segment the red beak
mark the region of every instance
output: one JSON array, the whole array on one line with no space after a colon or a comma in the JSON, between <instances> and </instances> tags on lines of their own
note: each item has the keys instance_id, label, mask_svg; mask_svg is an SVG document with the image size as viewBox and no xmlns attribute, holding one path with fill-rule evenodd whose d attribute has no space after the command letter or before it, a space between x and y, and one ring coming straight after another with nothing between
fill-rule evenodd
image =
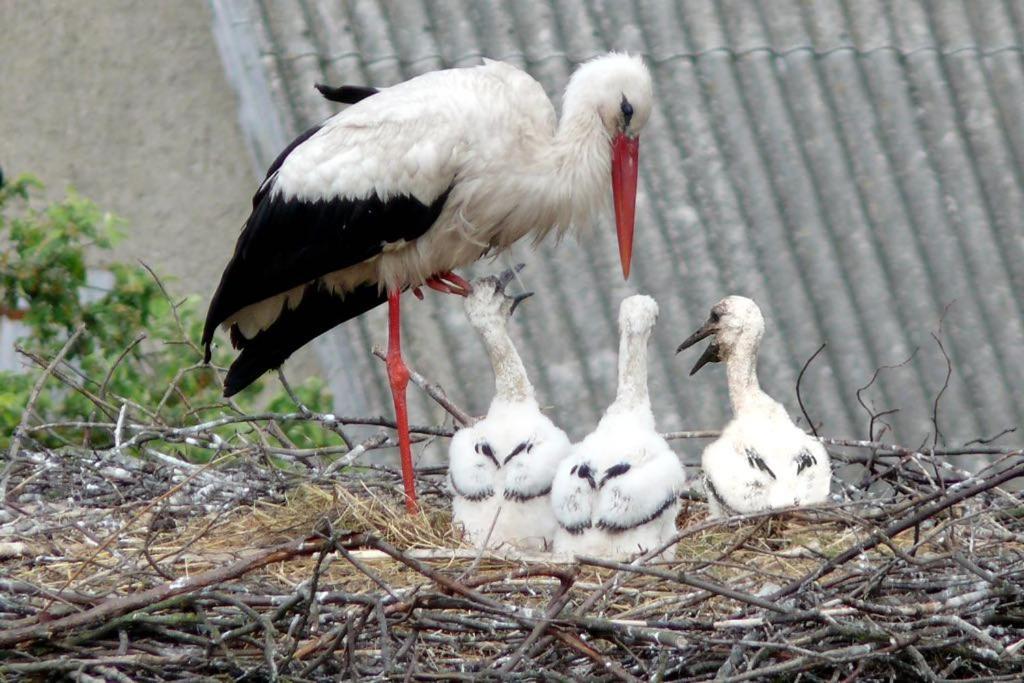
<instances>
[{"instance_id":1,"label":"red beak","mask_svg":"<svg viewBox=\"0 0 1024 683\"><path fill-rule=\"evenodd\" d=\"M639 142L638 138L631 138L623 133L619 133L612 142L612 190L620 256L624 278L629 278L634 228L638 167L638 154Z\"/></svg>"}]
</instances>

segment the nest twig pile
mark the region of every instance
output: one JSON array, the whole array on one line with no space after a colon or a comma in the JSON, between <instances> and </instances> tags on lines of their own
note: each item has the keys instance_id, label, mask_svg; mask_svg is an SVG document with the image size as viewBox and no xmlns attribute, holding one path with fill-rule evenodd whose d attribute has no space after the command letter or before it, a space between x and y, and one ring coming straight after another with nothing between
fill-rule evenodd
<instances>
[{"instance_id":1,"label":"nest twig pile","mask_svg":"<svg viewBox=\"0 0 1024 683\"><path fill-rule=\"evenodd\" d=\"M549 558L481 553L461 546L450 526L438 471L421 474L426 514L412 519L403 513L398 475L384 468L350 468L325 481L326 461L303 472L268 467L254 458L232 458L222 443L216 467L132 456L117 452L22 450L7 475L0 608L0 671L5 677L70 675L85 680L172 680L196 677L307 680L366 677L414 679L493 677L529 678L702 679L716 675L735 681L804 673L812 679L961 678L1017 679L1024 661L1024 502L1002 486L1024 475L1024 458L1010 450L973 477L935 462L930 455L892 448L836 448L836 461L871 462L858 486L848 486L840 501L812 510L711 521L699 499L688 501L680 517L675 561L647 561L658 549L627 564L594 557L561 564ZM214 443L213 427L194 429L188 438ZM359 447L371 450L388 444L376 436ZM128 424L124 433L143 434L141 426Z\"/></svg>"},{"instance_id":2,"label":"nest twig pile","mask_svg":"<svg viewBox=\"0 0 1024 683\"><path fill-rule=\"evenodd\" d=\"M816 508L709 521L700 494L691 494L679 517L674 560L655 560L659 547L627 563L584 557L569 563L544 554L480 552L463 546L451 526L441 467L418 473L425 515L405 515L398 473L376 464L368 453L395 446L386 418L346 418L309 412L235 416L179 427L142 422L123 406L116 421L35 425L25 418L0 477L0 679L68 677L90 681L419 679L760 680L801 676L808 680L955 679L1019 680L1024 663L1024 501L1015 489L1024 477L1022 451L988 446L923 452L880 443L823 439L847 476L833 502ZM344 437L347 424L375 425L386 430L351 446L301 450L280 437L280 425L296 420L318 425ZM74 447L47 449L38 435L63 429L87 430L113 445L102 450ZM209 452L206 466L187 462L167 447L178 443ZM461 421L466 417L439 389L414 373L414 380ZM972 475L951 464L959 455L987 457L989 465ZM415 427L419 440L450 436L450 427ZM708 432L688 432L669 438L706 437Z\"/></svg>"}]
</instances>

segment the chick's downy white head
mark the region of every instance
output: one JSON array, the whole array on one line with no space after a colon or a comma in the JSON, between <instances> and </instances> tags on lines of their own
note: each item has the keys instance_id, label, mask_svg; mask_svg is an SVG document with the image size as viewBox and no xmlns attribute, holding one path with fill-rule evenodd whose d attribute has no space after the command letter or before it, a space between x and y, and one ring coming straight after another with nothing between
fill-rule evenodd
<instances>
[{"instance_id":1,"label":"chick's downy white head","mask_svg":"<svg viewBox=\"0 0 1024 683\"><path fill-rule=\"evenodd\" d=\"M623 300L621 304L618 323L621 332L625 334L642 334L651 330L655 325L659 311L658 304L652 297L645 295L634 295Z\"/></svg>"},{"instance_id":2,"label":"chick's downy white head","mask_svg":"<svg viewBox=\"0 0 1024 683\"><path fill-rule=\"evenodd\" d=\"M705 338L713 335L713 340L689 374L694 374L706 363L727 361L738 353L746 357L753 357L756 353L765 330L765 321L759 308L753 300L742 296L732 295L724 298L714 305L706 322L677 348L677 353L695 344Z\"/></svg>"},{"instance_id":3,"label":"chick's downy white head","mask_svg":"<svg viewBox=\"0 0 1024 683\"><path fill-rule=\"evenodd\" d=\"M759 308L753 300L742 296L732 295L723 299L712 308L712 315L717 315L719 319L715 335L724 358L732 351L742 346L755 347L759 344L765 329L765 321Z\"/></svg>"},{"instance_id":4,"label":"chick's downy white head","mask_svg":"<svg viewBox=\"0 0 1024 683\"><path fill-rule=\"evenodd\" d=\"M467 317L473 327L480 331L504 326L518 305L533 293L510 295L505 292L506 287L515 277L515 273L523 266L519 265L514 269L508 269L500 275L481 278L474 281L472 291L465 297L464 304Z\"/></svg>"}]
</instances>

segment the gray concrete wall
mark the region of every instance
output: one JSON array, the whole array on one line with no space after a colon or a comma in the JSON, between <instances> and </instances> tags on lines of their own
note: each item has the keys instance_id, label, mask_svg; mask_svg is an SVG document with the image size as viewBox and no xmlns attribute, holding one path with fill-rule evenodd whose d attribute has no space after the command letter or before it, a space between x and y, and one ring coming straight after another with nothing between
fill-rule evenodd
<instances>
[{"instance_id":1,"label":"gray concrete wall","mask_svg":"<svg viewBox=\"0 0 1024 683\"><path fill-rule=\"evenodd\" d=\"M247 213L258 175L240 130L237 96L228 83L211 29L212 19L206 0L0 0L0 165L8 177L31 171L47 184L49 197L60 197L69 185L127 221L125 238L113 256L120 260L142 259L167 278L174 295L199 294L208 301ZM311 351L290 364L291 375L304 376L314 368Z\"/></svg>"},{"instance_id":2,"label":"gray concrete wall","mask_svg":"<svg viewBox=\"0 0 1024 683\"><path fill-rule=\"evenodd\" d=\"M211 32L210 10L203 0L148 1L144 0L1 0L0 5L0 164L9 177L21 172L33 172L48 185L50 196L60 196L68 185L127 220L127 238L117 249L118 259L141 258L161 272L175 277L174 292L210 295L243 221L254 184L254 170L239 130L235 95L227 83Z\"/></svg>"}]
</instances>

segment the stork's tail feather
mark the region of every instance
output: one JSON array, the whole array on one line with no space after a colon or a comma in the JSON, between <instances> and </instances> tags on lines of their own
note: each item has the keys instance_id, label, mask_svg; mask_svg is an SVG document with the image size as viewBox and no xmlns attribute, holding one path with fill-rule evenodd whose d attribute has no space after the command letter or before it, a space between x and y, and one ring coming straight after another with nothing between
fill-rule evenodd
<instances>
[{"instance_id":1,"label":"stork's tail feather","mask_svg":"<svg viewBox=\"0 0 1024 683\"><path fill-rule=\"evenodd\" d=\"M326 100L347 104L353 104L379 92L377 89L369 86L360 86L346 85L335 87L319 83L314 86Z\"/></svg>"},{"instance_id":2,"label":"stork's tail feather","mask_svg":"<svg viewBox=\"0 0 1024 683\"><path fill-rule=\"evenodd\" d=\"M225 397L229 397L246 388L267 371L279 367L292 353L311 340L336 326L365 312L385 302L387 296L375 284L362 286L346 294L343 299L317 286L311 285L306 289L298 306L292 309L286 308L273 324L250 339L242 338L241 353L230 367L225 380Z\"/></svg>"}]
</instances>

